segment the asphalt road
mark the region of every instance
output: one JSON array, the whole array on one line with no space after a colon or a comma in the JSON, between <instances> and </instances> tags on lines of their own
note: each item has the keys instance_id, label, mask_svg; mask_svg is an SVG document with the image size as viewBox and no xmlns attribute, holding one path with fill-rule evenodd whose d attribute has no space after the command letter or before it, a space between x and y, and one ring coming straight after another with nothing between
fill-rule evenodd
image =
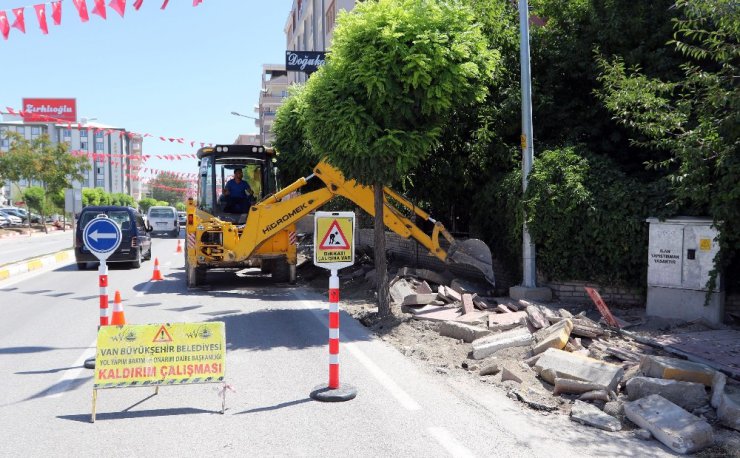
<instances>
[{"instance_id":1,"label":"asphalt road","mask_svg":"<svg viewBox=\"0 0 740 458\"><path fill-rule=\"evenodd\" d=\"M66 231L55 231L48 234L36 233L32 236L17 236L0 239L0 266L11 263L41 256L64 250L72 247L73 239L73 232L69 229Z\"/></svg>"},{"instance_id":2,"label":"asphalt road","mask_svg":"<svg viewBox=\"0 0 740 458\"><path fill-rule=\"evenodd\" d=\"M309 392L328 381L328 306L323 294L296 286L277 284L258 274L213 273L209 289L185 289L182 254L175 254L175 239L155 239L153 250L166 281L150 282L152 263L147 261L139 270L116 267L109 270L109 291L120 290L128 323L146 323L224 321L227 346L226 381L235 391L227 391L227 411L221 415L220 385L163 386L155 396L152 387L99 390L96 423L91 423L93 371L83 368L83 362L94 355L98 317L97 270L79 271L72 264L0 282L0 456L258 456L363 456L484 457L671 456L654 441L645 442L572 424L568 419L531 412L490 388L443 377L416 364L385 343L372 337L364 327L343 312L341 319L341 382L356 386L359 395L349 402L325 403L310 400Z\"/></svg>"}]
</instances>

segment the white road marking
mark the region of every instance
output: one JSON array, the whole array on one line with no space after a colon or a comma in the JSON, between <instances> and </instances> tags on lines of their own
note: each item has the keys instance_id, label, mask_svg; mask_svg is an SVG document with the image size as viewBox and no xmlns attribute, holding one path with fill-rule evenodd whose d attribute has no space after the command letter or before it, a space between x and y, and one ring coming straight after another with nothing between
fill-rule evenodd
<instances>
[{"instance_id":1,"label":"white road marking","mask_svg":"<svg viewBox=\"0 0 740 458\"><path fill-rule=\"evenodd\" d=\"M389 376L358 348L355 344L347 342L348 339L340 332L340 341L345 341L341 345L350 352L386 390L390 392L403 407L410 411L421 410L421 406L407 393ZM314 304L308 302L299 297L301 305L308 310L328 329L328 324L320 312L314 308Z\"/></svg>"},{"instance_id":2,"label":"white road marking","mask_svg":"<svg viewBox=\"0 0 740 458\"><path fill-rule=\"evenodd\" d=\"M80 366L76 369L68 371L59 380L54 386L47 391L45 397L52 398L57 398L62 396L67 390L70 384L69 381L76 379L84 371L89 371L83 365L86 360L95 356L97 341L97 339L89 345L90 349L82 353L80 357L73 363L72 367Z\"/></svg>"},{"instance_id":3,"label":"white road marking","mask_svg":"<svg viewBox=\"0 0 740 458\"><path fill-rule=\"evenodd\" d=\"M456 458L470 458L474 457L473 453L454 438L448 430L442 427L430 427L426 429L438 443L452 456Z\"/></svg>"}]
</instances>

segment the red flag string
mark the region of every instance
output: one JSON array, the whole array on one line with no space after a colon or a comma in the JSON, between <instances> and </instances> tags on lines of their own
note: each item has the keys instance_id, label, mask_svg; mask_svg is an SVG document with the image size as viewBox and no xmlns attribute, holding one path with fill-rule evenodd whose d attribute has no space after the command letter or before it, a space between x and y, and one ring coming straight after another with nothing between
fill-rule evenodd
<instances>
[{"instance_id":1,"label":"red flag string","mask_svg":"<svg viewBox=\"0 0 740 458\"><path fill-rule=\"evenodd\" d=\"M56 1L51 3L52 7L52 16L54 23L54 25L60 25L61 23L61 17L62 13L61 4L61 0L60 1Z\"/></svg>"},{"instance_id":2,"label":"red flag string","mask_svg":"<svg viewBox=\"0 0 740 458\"><path fill-rule=\"evenodd\" d=\"M10 26L8 21L6 12L4 11L0 11L0 33L2 33L4 39L7 40L9 35Z\"/></svg>"},{"instance_id":3,"label":"red flag string","mask_svg":"<svg viewBox=\"0 0 740 458\"><path fill-rule=\"evenodd\" d=\"M73 0L73 2L77 9L80 19L83 23L89 21L89 16L87 8L86 0Z\"/></svg>"},{"instance_id":4,"label":"red flag string","mask_svg":"<svg viewBox=\"0 0 740 458\"><path fill-rule=\"evenodd\" d=\"M15 16L15 20L11 27L18 29L23 33L25 33L24 9L23 7L22 7L20 8L16 8L12 10Z\"/></svg>"},{"instance_id":5,"label":"red flag string","mask_svg":"<svg viewBox=\"0 0 740 458\"><path fill-rule=\"evenodd\" d=\"M48 34L48 28L45 10L46 6L44 3L40 4L34 5L34 7L40 28L43 34Z\"/></svg>"},{"instance_id":6,"label":"red flag string","mask_svg":"<svg viewBox=\"0 0 740 458\"><path fill-rule=\"evenodd\" d=\"M111 0L109 4L110 7L119 14L121 18L123 18L125 13L126 1L127 0Z\"/></svg>"},{"instance_id":7,"label":"red flag string","mask_svg":"<svg viewBox=\"0 0 740 458\"><path fill-rule=\"evenodd\" d=\"M92 11L93 14L100 16L103 20L107 20L107 16L105 4L105 0L94 0L94 5L95 5Z\"/></svg>"}]
</instances>

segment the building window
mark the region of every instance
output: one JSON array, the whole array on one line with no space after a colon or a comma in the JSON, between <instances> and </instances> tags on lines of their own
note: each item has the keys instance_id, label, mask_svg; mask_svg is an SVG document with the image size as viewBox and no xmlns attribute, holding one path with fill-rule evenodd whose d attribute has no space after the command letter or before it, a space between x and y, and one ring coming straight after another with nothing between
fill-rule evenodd
<instances>
[{"instance_id":1,"label":"building window","mask_svg":"<svg viewBox=\"0 0 740 458\"><path fill-rule=\"evenodd\" d=\"M38 135L41 133L41 129L40 126L32 126L31 129L31 134L34 135Z\"/></svg>"},{"instance_id":2,"label":"building window","mask_svg":"<svg viewBox=\"0 0 740 458\"><path fill-rule=\"evenodd\" d=\"M104 188L104 179L100 178L99 177L96 181L96 187L100 188Z\"/></svg>"},{"instance_id":3,"label":"building window","mask_svg":"<svg viewBox=\"0 0 740 458\"><path fill-rule=\"evenodd\" d=\"M102 142L96 142L95 145L95 149L98 151L102 151L104 148L104 143Z\"/></svg>"},{"instance_id":4,"label":"building window","mask_svg":"<svg viewBox=\"0 0 740 458\"><path fill-rule=\"evenodd\" d=\"M103 138L104 134L104 132L102 131L96 131L94 134L94 136L96 139Z\"/></svg>"},{"instance_id":5,"label":"building window","mask_svg":"<svg viewBox=\"0 0 740 458\"><path fill-rule=\"evenodd\" d=\"M80 137L85 138L89 137L88 136L88 131L85 129L81 130L80 131Z\"/></svg>"},{"instance_id":6,"label":"building window","mask_svg":"<svg viewBox=\"0 0 740 458\"><path fill-rule=\"evenodd\" d=\"M332 1L326 11L326 31L328 32L332 30L335 22L336 16L336 8L335 3L336 2Z\"/></svg>"},{"instance_id":7,"label":"building window","mask_svg":"<svg viewBox=\"0 0 740 458\"><path fill-rule=\"evenodd\" d=\"M63 137L68 138L72 137L71 136L71 129L62 129Z\"/></svg>"},{"instance_id":8,"label":"building window","mask_svg":"<svg viewBox=\"0 0 740 458\"><path fill-rule=\"evenodd\" d=\"M80 144L80 149L85 150L89 149L88 148L88 143L85 141L81 141Z\"/></svg>"},{"instance_id":9,"label":"building window","mask_svg":"<svg viewBox=\"0 0 740 458\"><path fill-rule=\"evenodd\" d=\"M98 168L97 166L97 174L103 174L104 172L104 167L99 166Z\"/></svg>"}]
</instances>

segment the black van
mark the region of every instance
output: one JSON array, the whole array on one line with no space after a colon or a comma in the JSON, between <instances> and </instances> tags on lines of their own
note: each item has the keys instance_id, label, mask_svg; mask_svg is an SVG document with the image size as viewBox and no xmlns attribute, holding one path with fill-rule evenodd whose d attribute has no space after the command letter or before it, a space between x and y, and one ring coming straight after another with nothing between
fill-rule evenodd
<instances>
[{"instance_id":1,"label":"black van","mask_svg":"<svg viewBox=\"0 0 740 458\"><path fill-rule=\"evenodd\" d=\"M151 227L146 225L142 215L135 208L119 206L89 206L82 209L78 218L75 233L75 241L74 245L75 257L78 269L85 270L88 262L98 262L97 258L85 247L82 238L82 234L86 225L99 214L105 214L112 220L118 224L121 230L122 238L120 246L105 262L110 263L129 262L135 268L140 268L142 260L151 260Z\"/></svg>"}]
</instances>

